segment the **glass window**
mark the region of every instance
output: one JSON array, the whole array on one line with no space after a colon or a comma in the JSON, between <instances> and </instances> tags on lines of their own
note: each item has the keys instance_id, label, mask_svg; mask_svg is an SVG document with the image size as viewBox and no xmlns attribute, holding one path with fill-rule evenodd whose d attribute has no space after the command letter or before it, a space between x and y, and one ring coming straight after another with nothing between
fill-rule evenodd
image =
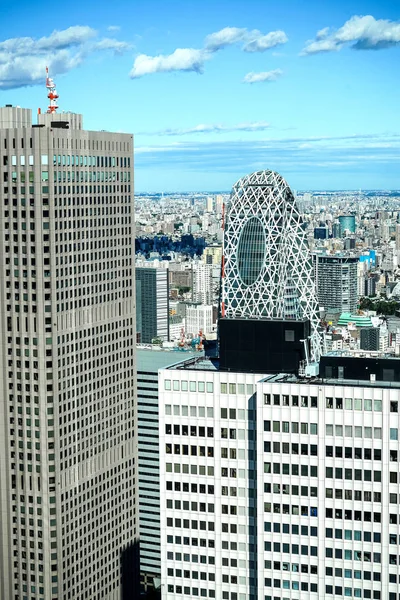
<instances>
[{"instance_id":1,"label":"glass window","mask_svg":"<svg viewBox=\"0 0 400 600\"><path fill-rule=\"evenodd\" d=\"M178 405L174 405L173 409L174 413L175 416L179 416L180 414L180 406Z\"/></svg>"},{"instance_id":2,"label":"glass window","mask_svg":"<svg viewBox=\"0 0 400 600\"><path fill-rule=\"evenodd\" d=\"M206 389L207 393L213 393L213 382L207 382L206 385Z\"/></svg>"},{"instance_id":3,"label":"glass window","mask_svg":"<svg viewBox=\"0 0 400 600\"><path fill-rule=\"evenodd\" d=\"M381 428L374 428L374 439L381 439L382 437L382 432Z\"/></svg>"},{"instance_id":4,"label":"glass window","mask_svg":"<svg viewBox=\"0 0 400 600\"><path fill-rule=\"evenodd\" d=\"M165 414L167 415L171 415L171 407L172 409L171 405L165 405Z\"/></svg>"},{"instance_id":5,"label":"glass window","mask_svg":"<svg viewBox=\"0 0 400 600\"><path fill-rule=\"evenodd\" d=\"M198 384L198 392L203 393L205 392L205 383L203 381L199 381Z\"/></svg>"},{"instance_id":6,"label":"glass window","mask_svg":"<svg viewBox=\"0 0 400 600\"><path fill-rule=\"evenodd\" d=\"M196 382L194 381L190 381L189 384L189 388L190 392L196 392Z\"/></svg>"},{"instance_id":7,"label":"glass window","mask_svg":"<svg viewBox=\"0 0 400 600\"><path fill-rule=\"evenodd\" d=\"M360 438L362 437L362 427L360 426L355 426L354 429L354 433L355 437Z\"/></svg>"},{"instance_id":8,"label":"glass window","mask_svg":"<svg viewBox=\"0 0 400 600\"><path fill-rule=\"evenodd\" d=\"M165 380L164 383L164 389L167 390L171 390L171 380Z\"/></svg>"},{"instance_id":9,"label":"glass window","mask_svg":"<svg viewBox=\"0 0 400 600\"><path fill-rule=\"evenodd\" d=\"M345 398L345 409L351 410L352 408L352 403L353 405L352 398Z\"/></svg>"},{"instance_id":10,"label":"glass window","mask_svg":"<svg viewBox=\"0 0 400 600\"><path fill-rule=\"evenodd\" d=\"M357 410L362 410L362 399L356 398L354 400L354 409Z\"/></svg>"},{"instance_id":11,"label":"glass window","mask_svg":"<svg viewBox=\"0 0 400 600\"><path fill-rule=\"evenodd\" d=\"M327 424L326 427L326 435L331 436L333 436L333 425Z\"/></svg>"},{"instance_id":12,"label":"glass window","mask_svg":"<svg viewBox=\"0 0 400 600\"><path fill-rule=\"evenodd\" d=\"M181 381L181 390L184 391L188 391L188 382L186 381Z\"/></svg>"},{"instance_id":13,"label":"glass window","mask_svg":"<svg viewBox=\"0 0 400 600\"><path fill-rule=\"evenodd\" d=\"M382 412L382 400L374 400L374 411Z\"/></svg>"},{"instance_id":14,"label":"glass window","mask_svg":"<svg viewBox=\"0 0 400 600\"><path fill-rule=\"evenodd\" d=\"M335 434L338 436L343 436L343 426L341 425L336 425L335 428Z\"/></svg>"},{"instance_id":15,"label":"glass window","mask_svg":"<svg viewBox=\"0 0 400 600\"><path fill-rule=\"evenodd\" d=\"M364 430L364 437L367 438L372 438L372 428L370 427L365 427Z\"/></svg>"},{"instance_id":16,"label":"glass window","mask_svg":"<svg viewBox=\"0 0 400 600\"><path fill-rule=\"evenodd\" d=\"M236 394L236 384L234 383L229 383L229 394Z\"/></svg>"},{"instance_id":17,"label":"glass window","mask_svg":"<svg viewBox=\"0 0 400 600\"><path fill-rule=\"evenodd\" d=\"M390 428L390 440L398 440L398 429L396 428Z\"/></svg>"},{"instance_id":18,"label":"glass window","mask_svg":"<svg viewBox=\"0 0 400 600\"><path fill-rule=\"evenodd\" d=\"M221 394L227 394L227 383L221 383Z\"/></svg>"},{"instance_id":19,"label":"glass window","mask_svg":"<svg viewBox=\"0 0 400 600\"><path fill-rule=\"evenodd\" d=\"M372 411L372 400L368 399L364 399L364 410L367 411Z\"/></svg>"},{"instance_id":20,"label":"glass window","mask_svg":"<svg viewBox=\"0 0 400 600\"><path fill-rule=\"evenodd\" d=\"M179 391L180 389L180 384L179 380L173 380L173 390L175 391Z\"/></svg>"}]
</instances>

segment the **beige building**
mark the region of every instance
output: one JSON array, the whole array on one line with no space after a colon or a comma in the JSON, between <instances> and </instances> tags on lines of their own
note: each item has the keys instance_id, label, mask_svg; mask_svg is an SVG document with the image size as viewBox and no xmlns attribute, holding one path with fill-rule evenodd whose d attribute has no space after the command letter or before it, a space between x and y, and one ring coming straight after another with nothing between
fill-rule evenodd
<instances>
[{"instance_id":1,"label":"beige building","mask_svg":"<svg viewBox=\"0 0 400 600\"><path fill-rule=\"evenodd\" d=\"M121 562L136 538L135 497L136 450L135 445L135 283L133 255L133 136L83 130L82 116L69 113L39 115L39 124L32 126L31 110L6 106L0 109L0 229L1 240L0 283L0 374L0 599L5 600L118 600L121 596Z\"/></svg>"}]
</instances>

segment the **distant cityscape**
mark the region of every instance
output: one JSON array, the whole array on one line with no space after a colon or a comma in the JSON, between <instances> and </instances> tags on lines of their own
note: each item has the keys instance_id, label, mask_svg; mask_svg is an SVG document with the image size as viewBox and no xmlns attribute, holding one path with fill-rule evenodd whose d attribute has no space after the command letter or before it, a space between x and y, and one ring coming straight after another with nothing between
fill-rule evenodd
<instances>
[{"instance_id":1,"label":"distant cityscape","mask_svg":"<svg viewBox=\"0 0 400 600\"><path fill-rule=\"evenodd\" d=\"M400 192L391 191L385 193L372 191L296 192L296 202L303 219L303 226L313 258L321 318L326 327L326 348L355 350L372 344L371 350L395 351L400 342L400 322L397 314L400 304L400 266ZM208 339L215 338L219 304L223 232L222 227L223 205L229 202L229 194L189 193L138 195L135 200L136 248L136 263L137 273L146 268L169 270L164 288L169 300L163 300L165 308L163 329L169 333L160 336L160 330L155 328L141 332L138 324L138 343L150 343L157 338L165 346L182 343L191 345L201 332ZM374 328L374 343L363 341L367 333L359 328L362 323L362 329Z\"/></svg>"}]
</instances>

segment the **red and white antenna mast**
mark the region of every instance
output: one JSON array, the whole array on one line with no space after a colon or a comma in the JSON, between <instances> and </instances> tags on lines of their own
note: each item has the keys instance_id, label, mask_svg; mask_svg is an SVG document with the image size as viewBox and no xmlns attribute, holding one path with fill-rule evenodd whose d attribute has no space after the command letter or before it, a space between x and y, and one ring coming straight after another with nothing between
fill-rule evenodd
<instances>
[{"instance_id":1,"label":"red and white antenna mast","mask_svg":"<svg viewBox=\"0 0 400 600\"><path fill-rule=\"evenodd\" d=\"M46 87L49 91L47 96L50 101L47 112L51 114L56 112L58 108L57 102L56 102L59 97L57 93L55 84L52 78L47 75L49 71L47 66L46 68Z\"/></svg>"}]
</instances>

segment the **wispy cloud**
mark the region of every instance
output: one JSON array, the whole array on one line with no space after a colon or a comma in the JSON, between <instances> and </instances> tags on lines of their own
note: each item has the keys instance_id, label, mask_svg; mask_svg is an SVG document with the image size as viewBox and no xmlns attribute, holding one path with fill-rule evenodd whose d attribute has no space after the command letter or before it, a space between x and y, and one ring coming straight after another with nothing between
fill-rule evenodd
<instances>
[{"instance_id":1,"label":"wispy cloud","mask_svg":"<svg viewBox=\"0 0 400 600\"><path fill-rule=\"evenodd\" d=\"M117 25L111 25L107 27L107 30L111 32L116 32L120 31L121 27Z\"/></svg>"},{"instance_id":2,"label":"wispy cloud","mask_svg":"<svg viewBox=\"0 0 400 600\"><path fill-rule=\"evenodd\" d=\"M270 128L270 124L266 122L263 121L259 122L255 122L241 123L232 125L214 124L200 124L190 128L172 129L167 129L150 132L141 132L141 134L164 136L178 136L194 134L211 133L243 132L251 132L264 131Z\"/></svg>"},{"instance_id":3,"label":"wispy cloud","mask_svg":"<svg viewBox=\"0 0 400 600\"><path fill-rule=\"evenodd\" d=\"M176 174L188 173L192 173L191 180L202 183L205 173L210 174L214 177L222 173L226 174L227 187L231 186L235 180L244 174L255 170L271 168L280 172L291 182L291 178L299 176L307 188L315 187L316 179L330 182L332 187L338 187L339 182L352 181L355 187L368 184L393 187L398 186L398 175L397 168L400 151L400 134L365 134L361 135L278 138L271 138L260 140L183 141L167 144L142 147L136 148L138 173L144 178L146 172L153 174L155 166L162 173L175 173L174 180L179 180ZM383 173L392 179L383 181Z\"/></svg>"},{"instance_id":4,"label":"wispy cloud","mask_svg":"<svg viewBox=\"0 0 400 600\"><path fill-rule=\"evenodd\" d=\"M244 47L243 50L247 52L263 52L269 49L288 42L288 38L284 31L278 30L269 33L265 35L262 34L254 36L254 38L249 40Z\"/></svg>"},{"instance_id":5,"label":"wispy cloud","mask_svg":"<svg viewBox=\"0 0 400 600\"><path fill-rule=\"evenodd\" d=\"M63 30L55 31L48 36L37 39L30 37L11 38L0 42L0 89L8 89L15 88L43 83L46 65L48 66L52 76L64 73L80 65L88 55L100 51L111 50L119 54L129 49L130 44L107 38L99 38L97 31L88 26L74 26Z\"/></svg>"},{"instance_id":6,"label":"wispy cloud","mask_svg":"<svg viewBox=\"0 0 400 600\"><path fill-rule=\"evenodd\" d=\"M170 54L154 56L142 54L136 57L130 74L130 78L138 78L145 75L163 72L182 71L203 73L205 62L211 58L217 52L229 46L241 44L244 52L261 52L287 42L288 38L283 31L274 31L264 35L258 30L249 30L245 28L227 27L206 36L203 48L198 49L188 48L179 48Z\"/></svg>"},{"instance_id":7,"label":"wispy cloud","mask_svg":"<svg viewBox=\"0 0 400 600\"><path fill-rule=\"evenodd\" d=\"M110 38L104 38L94 43L91 48L93 50L112 50L117 54L121 54L133 48L132 44L122 41L117 40Z\"/></svg>"},{"instance_id":8,"label":"wispy cloud","mask_svg":"<svg viewBox=\"0 0 400 600\"><path fill-rule=\"evenodd\" d=\"M337 51L341 50L344 46L350 45L351 48L359 50L376 50L396 46L400 44L400 22L397 22L384 19L376 19L370 15L364 16L353 16L341 27L337 30L332 30L326 26L317 33L315 40L310 40L306 45L301 54L307 55L325 52Z\"/></svg>"},{"instance_id":9,"label":"wispy cloud","mask_svg":"<svg viewBox=\"0 0 400 600\"><path fill-rule=\"evenodd\" d=\"M251 84L263 82L271 82L275 81L283 75L283 71L279 69L275 69L267 72L251 72L245 75L243 82Z\"/></svg>"},{"instance_id":10,"label":"wispy cloud","mask_svg":"<svg viewBox=\"0 0 400 600\"><path fill-rule=\"evenodd\" d=\"M222 49L228 46L236 44L243 41L248 33L248 30L244 28L226 27L217 32L211 34L206 37L205 42L205 48L211 52L214 52Z\"/></svg>"},{"instance_id":11,"label":"wispy cloud","mask_svg":"<svg viewBox=\"0 0 400 600\"><path fill-rule=\"evenodd\" d=\"M203 50L188 48L177 49L171 55L159 55L154 57L143 54L139 55L135 60L133 67L130 73L130 78L138 78L148 74L163 72L180 71L190 71L198 73L202 73L204 68L204 62L210 58L209 54Z\"/></svg>"}]
</instances>

